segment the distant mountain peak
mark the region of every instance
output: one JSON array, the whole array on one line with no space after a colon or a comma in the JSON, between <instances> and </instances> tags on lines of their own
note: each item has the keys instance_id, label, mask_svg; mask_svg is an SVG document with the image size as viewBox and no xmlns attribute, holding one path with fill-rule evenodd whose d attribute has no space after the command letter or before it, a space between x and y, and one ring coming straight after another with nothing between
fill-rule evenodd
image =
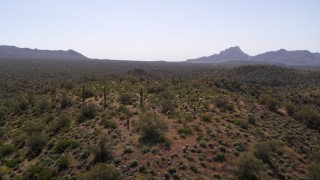
<instances>
[{"instance_id":1,"label":"distant mountain peak","mask_svg":"<svg viewBox=\"0 0 320 180\"><path fill-rule=\"evenodd\" d=\"M267 52L254 56L250 56L242 51L239 46L234 46L222 51L218 54L215 54L207 57L203 57L192 59L187 60L187 62L200 63L222 63L226 62L230 63L232 62L236 63L241 62L245 63L246 61L248 62L273 63L277 64L278 63L286 65L299 66L309 66L320 65L320 53L311 53L310 51L304 50L289 51L284 49L280 49L276 51L271 51Z\"/></svg>"},{"instance_id":2,"label":"distant mountain peak","mask_svg":"<svg viewBox=\"0 0 320 180\"><path fill-rule=\"evenodd\" d=\"M225 50L220 52L218 55L220 56L224 56L225 58L229 58L229 60L236 59L246 59L250 56L246 54L239 48L241 47L237 46L233 46L235 47L231 47Z\"/></svg>"},{"instance_id":3,"label":"distant mountain peak","mask_svg":"<svg viewBox=\"0 0 320 180\"><path fill-rule=\"evenodd\" d=\"M242 51L239 46L234 46L222 51L218 54L216 54L206 57L201 57L201 58L186 60L189 62L200 62L204 63L215 62L221 62L233 60L247 60L250 56Z\"/></svg>"},{"instance_id":4,"label":"distant mountain peak","mask_svg":"<svg viewBox=\"0 0 320 180\"><path fill-rule=\"evenodd\" d=\"M80 59L78 60L84 59L88 59L88 58L77 52L71 49L70 49L66 51L62 50L44 50L25 48L21 48L14 46L7 46L1 45L0 48L0 58L23 59L58 59L73 60Z\"/></svg>"}]
</instances>

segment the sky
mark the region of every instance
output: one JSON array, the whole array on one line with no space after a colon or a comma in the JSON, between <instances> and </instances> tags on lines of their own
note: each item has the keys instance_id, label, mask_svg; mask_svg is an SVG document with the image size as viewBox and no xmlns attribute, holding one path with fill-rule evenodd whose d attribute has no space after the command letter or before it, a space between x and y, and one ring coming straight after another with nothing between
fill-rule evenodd
<instances>
[{"instance_id":1,"label":"sky","mask_svg":"<svg viewBox=\"0 0 320 180\"><path fill-rule=\"evenodd\" d=\"M0 45L12 45L21 47L56 50L64 50L73 49L90 58L129 60L155 60L178 61L215 54L229 47L238 46L246 53L250 55L256 55L264 52L282 49L293 50L308 50L312 52L320 52L320 0L314 0L172 0L63 0L0 0Z\"/></svg>"}]
</instances>

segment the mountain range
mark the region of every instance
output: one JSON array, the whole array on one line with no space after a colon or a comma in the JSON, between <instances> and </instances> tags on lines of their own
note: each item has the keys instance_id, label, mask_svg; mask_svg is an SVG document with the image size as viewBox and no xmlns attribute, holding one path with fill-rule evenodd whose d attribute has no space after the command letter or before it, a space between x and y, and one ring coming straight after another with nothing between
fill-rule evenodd
<instances>
[{"instance_id":1,"label":"mountain range","mask_svg":"<svg viewBox=\"0 0 320 180\"><path fill-rule=\"evenodd\" d=\"M306 50L286 51L288 50L282 49L275 51L271 51L260 54L255 56L251 56L245 53L237 46L221 51L219 54L215 54L210 56L193 59L186 60L186 62L193 63L214 63L218 64L222 63L222 64L226 63L233 64L231 63L240 64L271 64L295 66L320 66L320 53L312 53Z\"/></svg>"},{"instance_id":2,"label":"mountain range","mask_svg":"<svg viewBox=\"0 0 320 180\"><path fill-rule=\"evenodd\" d=\"M320 66L320 53L312 53L306 50L286 51L288 50L282 49L275 51L271 51L256 55L257 56L251 56L245 53L237 46L226 49L217 54L202 57L193 59L189 59L183 62L192 63L206 63L226 65L232 65L236 66L240 65L257 64L272 64L276 65L299 66ZM89 58L73 50L69 50L65 51L61 50L42 50L25 48L21 48L13 46L0 46L0 59L11 59L53 59L76 60L84 60Z\"/></svg>"},{"instance_id":3,"label":"mountain range","mask_svg":"<svg viewBox=\"0 0 320 180\"><path fill-rule=\"evenodd\" d=\"M20 59L58 59L73 60L77 60L77 59L81 60L86 59L90 59L73 50L69 50L65 51L61 50L43 50L24 48L20 48L13 46L0 46L0 58L4 58L11 59L9 58Z\"/></svg>"}]
</instances>

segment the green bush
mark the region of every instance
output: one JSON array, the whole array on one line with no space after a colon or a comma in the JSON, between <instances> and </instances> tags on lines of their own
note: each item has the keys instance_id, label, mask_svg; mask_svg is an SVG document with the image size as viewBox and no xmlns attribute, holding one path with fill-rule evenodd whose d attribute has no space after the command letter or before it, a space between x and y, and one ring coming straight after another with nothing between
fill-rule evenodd
<instances>
[{"instance_id":1,"label":"green bush","mask_svg":"<svg viewBox=\"0 0 320 180\"><path fill-rule=\"evenodd\" d=\"M23 111L27 109L29 105L30 104L28 99L26 97L22 96L18 99L16 110L17 114L18 113L21 111Z\"/></svg>"},{"instance_id":2,"label":"green bush","mask_svg":"<svg viewBox=\"0 0 320 180\"><path fill-rule=\"evenodd\" d=\"M66 156L62 156L62 157L58 159L56 164L59 171L62 171L68 168L70 164L70 161L68 157Z\"/></svg>"},{"instance_id":3,"label":"green bush","mask_svg":"<svg viewBox=\"0 0 320 180\"><path fill-rule=\"evenodd\" d=\"M260 103L261 103L267 106L269 110L274 111L276 111L278 108L280 104L280 103L277 99L272 97L269 95L263 94L265 95L261 95L259 98Z\"/></svg>"},{"instance_id":4,"label":"green bush","mask_svg":"<svg viewBox=\"0 0 320 180\"><path fill-rule=\"evenodd\" d=\"M154 143L163 142L164 140L165 133L167 132L168 128L168 127L165 121L161 119L156 115L150 112L148 112L141 115L139 120L136 125L136 130L141 133L141 138L139 139L143 142L150 143Z\"/></svg>"},{"instance_id":5,"label":"green bush","mask_svg":"<svg viewBox=\"0 0 320 180\"><path fill-rule=\"evenodd\" d=\"M120 93L119 98L119 102L120 100L121 104L125 105L129 105L133 103L134 99L133 101L133 95L128 93Z\"/></svg>"},{"instance_id":6,"label":"green bush","mask_svg":"<svg viewBox=\"0 0 320 180\"><path fill-rule=\"evenodd\" d=\"M249 115L248 120L249 123L253 125L256 125L256 117L255 119L254 115Z\"/></svg>"},{"instance_id":7,"label":"green bush","mask_svg":"<svg viewBox=\"0 0 320 180\"><path fill-rule=\"evenodd\" d=\"M234 111L234 106L230 103L228 101L225 97L221 96L217 97L216 97L214 102L217 107L223 111Z\"/></svg>"},{"instance_id":8,"label":"green bush","mask_svg":"<svg viewBox=\"0 0 320 180\"><path fill-rule=\"evenodd\" d=\"M26 140L26 144L29 149L28 154L31 158L33 158L40 154L42 150L46 144L48 139L46 135L44 134L36 134L29 136Z\"/></svg>"},{"instance_id":9,"label":"green bush","mask_svg":"<svg viewBox=\"0 0 320 180\"><path fill-rule=\"evenodd\" d=\"M33 165L28 168L26 172L25 179L32 179L43 180L47 180L54 179L54 177L56 174L56 172L51 168L47 167L43 165L37 164L38 165Z\"/></svg>"},{"instance_id":10,"label":"green bush","mask_svg":"<svg viewBox=\"0 0 320 180\"><path fill-rule=\"evenodd\" d=\"M113 155L111 144L107 143L106 138L101 138L99 144L96 146L92 148L92 149L94 156L94 161L95 163L99 163L106 162L112 159Z\"/></svg>"},{"instance_id":11,"label":"green bush","mask_svg":"<svg viewBox=\"0 0 320 180\"><path fill-rule=\"evenodd\" d=\"M87 87L85 87L84 90L84 92L81 91L82 94L81 95L82 98L84 94L84 98L89 98L95 96L95 89Z\"/></svg>"},{"instance_id":12,"label":"green bush","mask_svg":"<svg viewBox=\"0 0 320 180\"><path fill-rule=\"evenodd\" d=\"M74 149L78 147L79 146L79 142L75 140L71 139L63 139L59 141L58 142L55 146L54 151L55 149L55 152L59 153L63 153L66 149L70 147L72 149Z\"/></svg>"},{"instance_id":13,"label":"green bush","mask_svg":"<svg viewBox=\"0 0 320 180\"><path fill-rule=\"evenodd\" d=\"M285 105L288 115L293 116L297 109L295 105L291 103L288 103Z\"/></svg>"},{"instance_id":14,"label":"green bush","mask_svg":"<svg viewBox=\"0 0 320 180\"><path fill-rule=\"evenodd\" d=\"M236 126L237 124L240 128L244 129L248 129L249 125L247 120L237 120L236 122Z\"/></svg>"},{"instance_id":15,"label":"green bush","mask_svg":"<svg viewBox=\"0 0 320 180\"><path fill-rule=\"evenodd\" d=\"M64 109L71 106L72 104L72 99L65 94L67 93L63 93L61 97L60 108L63 109Z\"/></svg>"},{"instance_id":16,"label":"green bush","mask_svg":"<svg viewBox=\"0 0 320 180\"><path fill-rule=\"evenodd\" d=\"M138 162L135 160L133 160L131 161L129 166L132 168L134 168L138 166Z\"/></svg>"},{"instance_id":17,"label":"green bush","mask_svg":"<svg viewBox=\"0 0 320 180\"><path fill-rule=\"evenodd\" d=\"M121 177L121 173L114 165L110 164L97 164L89 171L83 174L82 179L85 180L118 180L122 179Z\"/></svg>"},{"instance_id":18,"label":"green bush","mask_svg":"<svg viewBox=\"0 0 320 180\"><path fill-rule=\"evenodd\" d=\"M254 154L257 158L261 160L265 163L270 163L270 156L272 155L272 151L270 146L268 142L266 140L265 142L261 142L257 143L254 147Z\"/></svg>"},{"instance_id":19,"label":"green bush","mask_svg":"<svg viewBox=\"0 0 320 180\"><path fill-rule=\"evenodd\" d=\"M246 152L246 153L241 154L237 162L238 168L238 178L241 180L250 180L259 179L260 171L261 171L263 166L261 161L260 161L254 157L251 153Z\"/></svg>"},{"instance_id":20,"label":"green bush","mask_svg":"<svg viewBox=\"0 0 320 180\"><path fill-rule=\"evenodd\" d=\"M8 155L9 155L14 152L15 149L13 145L11 144L4 144L0 146L0 158L4 157Z\"/></svg>"},{"instance_id":21,"label":"green bush","mask_svg":"<svg viewBox=\"0 0 320 180\"><path fill-rule=\"evenodd\" d=\"M71 122L68 116L64 114L61 114L58 118L54 119L50 124L48 128L50 132L57 133L63 130L66 131L69 129Z\"/></svg>"},{"instance_id":22,"label":"green bush","mask_svg":"<svg viewBox=\"0 0 320 180\"><path fill-rule=\"evenodd\" d=\"M7 113L7 108L6 108L2 106L0 106L0 124L1 126L5 124L5 120Z\"/></svg>"},{"instance_id":23,"label":"green bush","mask_svg":"<svg viewBox=\"0 0 320 180\"><path fill-rule=\"evenodd\" d=\"M219 162L224 162L226 160L225 155L221 153L217 153L214 157L214 159L213 157L214 161Z\"/></svg>"},{"instance_id":24,"label":"green bush","mask_svg":"<svg viewBox=\"0 0 320 180\"><path fill-rule=\"evenodd\" d=\"M111 119L103 118L102 121L104 127L107 128L116 129L117 127L117 126L116 122Z\"/></svg>"},{"instance_id":25,"label":"green bush","mask_svg":"<svg viewBox=\"0 0 320 180\"><path fill-rule=\"evenodd\" d=\"M152 83L154 84L149 85L147 89L147 91L149 94L158 93L164 91L166 88L164 84L156 83Z\"/></svg>"},{"instance_id":26,"label":"green bush","mask_svg":"<svg viewBox=\"0 0 320 180\"><path fill-rule=\"evenodd\" d=\"M129 154L134 152L132 148L133 147L127 146L126 146L123 151L125 154Z\"/></svg>"},{"instance_id":27,"label":"green bush","mask_svg":"<svg viewBox=\"0 0 320 180\"><path fill-rule=\"evenodd\" d=\"M38 101L35 106L36 111L38 114L42 114L44 113L46 109L48 109L49 104L48 100L44 99L43 99L39 101Z\"/></svg>"},{"instance_id":28,"label":"green bush","mask_svg":"<svg viewBox=\"0 0 320 180\"><path fill-rule=\"evenodd\" d=\"M178 133L183 136L187 136L192 135L192 129L188 127L182 127L178 128Z\"/></svg>"},{"instance_id":29,"label":"green bush","mask_svg":"<svg viewBox=\"0 0 320 180\"><path fill-rule=\"evenodd\" d=\"M311 180L319 180L320 178L320 163L313 162L313 163L309 165L308 169L309 175Z\"/></svg>"},{"instance_id":30,"label":"green bush","mask_svg":"<svg viewBox=\"0 0 320 180\"><path fill-rule=\"evenodd\" d=\"M34 134L38 134L42 132L44 128L44 126L40 123L38 122L28 121L26 122L25 123L25 132L30 135Z\"/></svg>"},{"instance_id":31,"label":"green bush","mask_svg":"<svg viewBox=\"0 0 320 180\"><path fill-rule=\"evenodd\" d=\"M90 103L88 104L83 106L81 111L81 115L79 119L78 120L79 123L83 122L86 119L90 119L94 118L97 114L97 109L96 105Z\"/></svg>"},{"instance_id":32,"label":"green bush","mask_svg":"<svg viewBox=\"0 0 320 180\"><path fill-rule=\"evenodd\" d=\"M175 109L175 105L172 100L165 100L161 102L162 109L161 110L162 113L167 114L167 113L170 114L174 113Z\"/></svg>"},{"instance_id":33,"label":"green bush","mask_svg":"<svg viewBox=\"0 0 320 180\"><path fill-rule=\"evenodd\" d=\"M309 106L301 106L298 110L294 115L295 119L299 120L300 122L304 122L307 126L308 128L315 129L319 131L320 131L320 113L318 112L313 108Z\"/></svg>"},{"instance_id":34,"label":"green bush","mask_svg":"<svg viewBox=\"0 0 320 180\"><path fill-rule=\"evenodd\" d=\"M168 173L170 173L172 175L176 173L177 173L177 172L176 168L172 167L170 167L167 169Z\"/></svg>"},{"instance_id":35,"label":"green bush","mask_svg":"<svg viewBox=\"0 0 320 180\"><path fill-rule=\"evenodd\" d=\"M206 114L202 114L204 115L201 115L201 120L205 122L211 122L211 116Z\"/></svg>"}]
</instances>

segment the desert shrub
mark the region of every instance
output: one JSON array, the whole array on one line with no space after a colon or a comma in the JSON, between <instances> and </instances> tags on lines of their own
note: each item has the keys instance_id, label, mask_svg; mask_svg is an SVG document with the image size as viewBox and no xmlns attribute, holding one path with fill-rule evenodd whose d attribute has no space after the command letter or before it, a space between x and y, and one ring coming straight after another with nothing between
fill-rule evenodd
<instances>
[{"instance_id":1,"label":"desert shrub","mask_svg":"<svg viewBox=\"0 0 320 180\"><path fill-rule=\"evenodd\" d=\"M55 149L55 152L59 153L63 153L66 149L70 147L72 149L74 149L78 147L79 146L79 142L75 140L71 139L63 139L59 141L58 142L55 146L54 151Z\"/></svg>"},{"instance_id":2,"label":"desert shrub","mask_svg":"<svg viewBox=\"0 0 320 180\"><path fill-rule=\"evenodd\" d=\"M216 97L214 101L215 105L220 109L223 111L234 111L234 106L230 103L228 101L225 97L221 96L217 97Z\"/></svg>"},{"instance_id":3,"label":"desert shrub","mask_svg":"<svg viewBox=\"0 0 320 180\"><path fill-rule=\"evenodd\" d=\"M50 132L57 133L61 131L61 130L65 130L65 131L69 129L71 121L70 120L68 116L64 114L61 114L60 116L52 121L51 122L49 126L49 130Z\"/></svg>"},{"instance_id":4,"label":"desert shrub","mask_svg":"<svg viewBox=\"0 0 320 180\"><path fill-rule=\"evenodd\" d=\"M150 112L148 112L141 115L139 120L136 125L136 130L141 133L141 138L139 139L143 142L150 143L154 143L163 142L164 140L165 132L166 132L168 128L166 122L158 117L158 116Z\"/></svg>"},{"instance_id":5,"label":"desert shrub","mask_svg":"<svg viewBox=\"0 0 320 180\"><path fill-rule=\"evenodd\" d=\"M132 148L133 147L127 146L126 146L123 151L125 154L129 154L134 152Z\"/></svg>"},{"instance_id":6,"label":"desert shrub","mask_svg":"<svg viewBox=\"0 0 320 180\"><path fill-rule=\"evenodd\" d=\"M123 92L121 94L120 92L119 99L120 103L124 105L128 105L133 103L134 99L132 94Z\"/></svg>"},{"instance_id":7,"label":"desert shrub","mask_svg":"<svg viewBox=\"0 0 320 180\"><path fill-rule=\"evenodd\" d=\"M26 144L29 149L28 154L28 156L32 158L35 157L40 154L40 153L46 144L48 139L46 135L44 134L32 134L34 135L30 135L26 140Z\"/></svg>"},{"instance_id":8,"label":"desert shrub","mask_svg":"<svg viewBox=\"0 0 320 180\"><path fill-rule=\"evenodd\" d=\"M84 92L81 91L81 98L84 94L84 98L89 98L95 96L96 92L95 94L95 89L89 87L85 87L84 90Z\"/></svg>"},{"instance_id":9,"label":"desert shrub","mask_svg":"<svg viewBox=\"0 0 320 180\"><path fill-rule=\"evenodd\" d=\"M171 91L167 90L164 91L160 93L159 94L159 98L162 99L167 100L171 100L175 98L175 96Z\"/></svg>"},{"instance_id":10,"label":"desert shrub","mask_svg":"<svg viewBox=\"0 0 320 180\"><path fill-rule=\"evenodd\" d=\"M15 149L13 145L11 144L4 144L0 146L0 158L4 157L14 152Z\"/></svg>"},{"instance_id":11,"label":"desert shrub","mask_svg":"<svg viewBox=\"0 0 320 180\"><path fill-rule=\"evenodd\" d=\"M30 135L34 134L38 134L42 132L44 128L44 127L41 123L30 121L29 122L25 122L25 132Z\"/></svg>"},{"instance_id":12,"label":"desert shrub","mask_svg":"<svg viewBox=\"0 0 320 180\"><path fill-rule=\"evenodd\" d=\"M211 116L206 114L202 114L201 116L201 120L205 122L211 122Z\"/></svg>"},{"instance_id":13,"label":"desert shrub","mask_svg":"<svg viewBox=\"0 0 320 180\"><path fill-rule=\"evenodd\" d=\"M113 129L117 128L117 125L115 121L111 119L107 119L106 117L104 118L102 118L102 122L104 127L106 128L110 128Z\"/></svg>"},{"instance_id":14,"label":"desert shrub","mask_svg":"<svg viewBox=\"0 0 320 180\"><path fill-rule=\"evenodd\" d=\"M5 124L5 120L7 112L7 108L3 107L5 106L0 106L0 125L4 125Z\"/></svg>"},{"instance_id":15,"label":"desert shrub","mask_svg":"<svg viewBox=\"0 0 320 180\"><path fill-rule=\"evenodd\" d=\"M274 111L276 111L277 110L279 105L280 105L280 102L275 98L269 95L263 94L265 95L261 95L259 98L259 102L267 106L269 110Z\"/></svg>"},{"instance_id":16,"label":"desert shrub","mask_svg":"<svg viewBox=\"0 0 320 180\"><path fill-rule=\"evenodd\" d=\"M214 157L214 159L213 157L214 161L219 162L224 162L226 160L225 155L221 153L217 153Z\"/></svg>"},{"instance_id":17,"label":"desert shrub","mask_svg":"<svg viewBox=\"0 0 320 180\"><path fill-rule=\"evenodd\" d=\"M20 157L16 157L12 158L8 160L7 159L6 166L10 168L14 168L18 166L24 159Z\"/></svg>"},{"instance_id":18,"label":"desert shrub","mask_svg":"<svg viewBox=\"0 0 320 180\"><path fill-rule=\"evenodd\" d=\"M309 165L308 169L309 175L311 180L319 180L320 178L320 163L313 162L313 163Z\"/></svg>"},{"instance_id":19,"label":"desert shrub","mask_svg":"<svg viewBox=\"0 0 320 180\"><path fill-rule=\"evenodd\" d=\"M260 142L255 145L254 148L254 154L257 158L261 160L265 163L269 163L270 161L270 157L272 154L272 150L268 142L266 141L262 142Z\"/></svg>"},{"instance_id":20,"label":"desert shrub","mask_svg":"<svg viewBox=\"0 0 320 180\"><path fill-rule=\"evenodd\" d=\"M70 164L70 161L68 157L67 156L63 156L58 159L56 164L59 171L62 171L68 168Z\"/></svg>"},{"instance_id":21,"label":"desert shrub","mask_svg":"<svg viewBox=\"0 0 320 180\"><path fill-rule=\"evenodd\" d=\"M53 169L40 164L36 164L38 165L33 165L28 168L25 175L26 179L32 179L43 180L47 180L54 179L54 177L56 174L56 173Z\"/></svg>"},{"instance_id":22,"label":"desert shrub","mask_svg":"<svg viewBox=\"0 0 320 180\"><path fill-rule=\"evenodd\" d=\"M65 94L67 93L63 93L61 96L60 107L62 109L64 109L71 106L72 104L72 99Z\"/></svg>"},{"instance_id":23,"label":"desert shrub","mask_svg":"<svg viewBox=\"0 0 320 180\"><path fill-rule=\"evenodd\" d=\"M138 164L137 160L133 160L131 161L129 166L132 168L134 168L138 166Z\"/></svg>"},{"instance_id":24,"label":"desert shrub","mask_svg":"<svg viewBox=\"0 0 320 180\"><path fill-rule=\"evenodd\" d=\"M175 105L172 100L165 100L161 102L162 109L161 112L165 114L167 113L171 114L173 113L175 109Z\"/></svg>"},{"instance_id":25,"label":"desert shrub","mask_svg":"<svg viewBox=\"0 0 320 180\"><path fill-rule=\"evenodd\" d=\"M251 153L247 152L242 154L241 155L238 159L237 164L239 169L238 170L238 178L241 180L250 180L259 179L259 174L262 169L262 162L255 158Z\"/></svg>"},{"instance_id":26,"label":"desert shrub","mask_svg":"<svg viewBox=\"0 0 320 180\"><path fill-rule=\"evenodd\" d=\"M198 170L195 164L190 164L189 169L195 173L198 173Z\"/></svg>"},{"instance_id":27,"label":"desert shrub","mask_svg":"<svg viewBox=\"0 0 320 180\"><path fill-rule=\"evenodd\" d=\"M36 109L37 114L43 114L47 108L48 108L49 104L48 100L44 99L43 99L39 101L38 101L35 106L35 111Z\"/></svg>"},{"instance_id":28,"label":"desert shrub","mask_svg":"<svg viewBox=\"0 0 320 180\"><path fill-rule=\"evenodd\" d=\"M87 180L118 180L122 179L121 177L121 173L114 165L110 164L97 164L89 171L83 174L82 178L80 179Z\"/></svg>"},{"instance_id":29,"label":"desert shrub","mask_svg":"<svg viewBox=\"0 0 320 180\"><path fill-rule=\"evenodd\" d=\"M96 105L90 103L88 104L83 106L81 111L81 115L79 119L78 118L78 122L80 122L80 123L84 121L86 119L91 119L95 117L97 113L97 109Z\"/></svg>"},{"instance_id":30,"label":"desert shrub","mask_svg":"<svg viewBox=\"0 0 320 180\"><path fill-rule=\"evenodd\" d=\"M29 105L30 104L28 99L24 96L21 96L18 100L17 105L16 103L16 108L15 108L17 113L20 113L18 112L23 111L27 109Z\"/></svg>"},{"instance_id":31,"label":"desert shrub","mask_svg":"<svg viewBox=\"0 0 320 180\"><path fill-rule=\"evenodd\" d=\"M244 129L248 129L249 125L247 120L238 120L234 123L237 125L241 128Z\"/></svg>"},{"instance_id":32,"label":"desert shrub","mask_svg":"<svg viewBox=\"0 0 320 180\"><path fill-rule=\"evenodd\" d=\"M286 103L286 105L285 105L288 115L293 116L297 109L295 105L292 103Z\"/></svg>"},{"instance_id":33,"label":"desert shrub","mask_svg":"<svg viewBox=\"0 0 320 180\"><path fill-rule=\"evenodd\" d=\"M158 93L164 91L166 88L164 84L156 83L152 83L154 84L150 84L147 89L147 91L149 94Z\"/></svg>"},{"instance_id":34,"label":"desert shrub","mask_svg":"<svg viewBox=\"0 0 320 180\"><path fill-rule=\"evenodd\" d=\"M178 133L183 136L187 136L192 135L192 129L188 127L182 127L178 128Z\"/></svg>"},{"instance_id":35,"label":"desert shrub","mask_svg":"<svg viewBox=\"0 0 320 180\"><path fill-rule=\"evenodd\" d=\"M256 117L255 119L254 115L249 115L248 120L249 123L253 125L256 125Z\"/></svg>"},{"instance_id":36,"label":"desert shrub","mask_svg":"<svg viewBox=\"0 0 320 180\"><path fill-rule=\"evenodd\" d=\"M107 143L106 138L101 138L99 144L91 149L94 155L94 161L95 163L106 162L112 159L113 155L111 144Z\"/></svg>"},{"instance_id":37,"label":"desert shrub","mask_svg":"<svg viewBox=\"0 0 320 180\"><path fill-rule=\"evenodd\" d=\"M222 179L221 174L217 172L216 171L213 175L214 178L217 179Z\"/></svg>"},{"instance_id":38,"label":"desert shrub","mask_svg":"<svg viewBox=\"0 0 320 180\"><path fill-rule=\"evenodd\" d=\"M279 105L280 105L280 103L277 99L273 98L271 98L267 103L267 105L268 109L272 111L276 111L277 110Z\"/></svg>"},{"instance_id":39,"label":"desert shrub","mask_svg":"<svg viewBox=\"0 0 320 180\"><path fill-rule=\"evenodd\" d=\"M320 131L320 113L318 112L313 108L309 106L301 106L298 110L294 115L295 119L300 120L298 121L304 122L307 126L308 128L315 129L319 131Z\"/></svg>"},{"instance_id":40,"label":"desert shrub","mask_svg":"<svg viewBox=\"0 0 320 180\"><path fill-rule=\"evenodd\" d=\"M170 173L172 175L176 173L177 173L177 169L174 167L170 167L167 169L168 173Z\"/></svg>"},{"instance_id":41,"label":"desert shrub","mask_svg":"<svg viewBox=\"0 0 320 180\"><path fill-rule=\"evenodd\" d=\"M185 121L189 122L190 121L194 118L194 117L192 113L187 113L185 116Z\"/></svg>"},{"instance_id":42,"label":"desert shrub","mask_svg":"<svg viewBox=\"0 0 320 180\"><path fill-rule=\"evenodd\" d=\"M319 180L320 174L320 146L315 146L317 147L314 147L312 154L313 161L308 167L309 176L311 180Z\"/></svg>"}]
</instances>

